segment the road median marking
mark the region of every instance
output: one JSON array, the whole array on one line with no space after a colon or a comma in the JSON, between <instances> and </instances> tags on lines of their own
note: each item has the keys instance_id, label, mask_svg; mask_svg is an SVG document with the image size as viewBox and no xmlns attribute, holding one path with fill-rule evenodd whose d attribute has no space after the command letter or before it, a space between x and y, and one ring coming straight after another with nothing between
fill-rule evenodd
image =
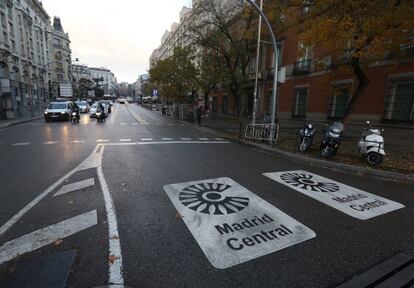
<instances>
[{"instance_id":1,"label":"road median marking","mask_svg":"<svg viewBox=\"0 0 414 288\"><path fill-rule=\"evenodd\" d=\"M165 191L200 247L212 265L219 269L225 269L283 249L310 239L316 237L315 233L310 229L234 181L228 177L190 182L163 186Z\"/></svg>"},{"instance_id":2,"label":"road median marking","mask_svg":"<svg viewBox=\"0 0 414 288\"><path fill-rule=\"evenodd\" d=\"M21 146L27 146L31 144L30 142L21 142L13 144L13 146L18 146L16 147Z\"/></svg>"},{"instance_id":3,"label":"road median marking","mask_svg":"<svg viewBox=\"0 0 414 288\"><path fill-rule=\"evenodd\" d=\"M336 209L348 215L361 220L367 220L405 207L404 205L350 186L344 184L306 171L299 170L293 171L265 173L263 175L294 190Z\"/></svg>"},{"instance_id":4,"label":"road median marking","mask_svg":"<svg viewBox=\"0 0 414 288\"><path fill-rule=\"evenodd\" d=\"M118 141L123 142L130 142L133 140L129 139L121 139Z\"/></svg>"},{"instance_id":5,"label":"road median marking","mask_svg":"<svg viewBox=\"0 0 414 288\"><path fill-rule=\"evenodd\" d=\"M59 142L57 141L47 141L42 144L46 145L50 145L59 144Z\"/></svg>"},{"instance_id":6,"label":"road median marking","mask_svg":"<svg viewBox=\"0 0 414 288\"><path fill-rule=\"evenodd\" d=\"M53 197L59 196L65 194L75 191L83 189L94 186L95 184L94 178L91 178L84 180L69 184L62 186L57 193L55 193Z\"/></svg>"},{"instance_id":7,"label":"road median marking","mask_svg":"<svg viewBox=\"0 0 414 288\"><path fill-rule=\"evenodd\" d=\"M68 237L86 229L93 227L98 224L97 215L97 211L95 210L75 217L35 231L5 243L0 248L0 265L17 257L24 254L38 249L53 243L54 241Z\"/></svg>"}]
</instances>

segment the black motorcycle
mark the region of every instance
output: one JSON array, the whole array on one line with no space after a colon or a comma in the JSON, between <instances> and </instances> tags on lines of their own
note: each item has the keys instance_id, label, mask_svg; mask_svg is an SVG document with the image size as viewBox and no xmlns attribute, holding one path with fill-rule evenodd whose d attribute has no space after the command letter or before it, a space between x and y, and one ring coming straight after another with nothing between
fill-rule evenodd
<instances>
[{"instance_id":1,"label":"black motorcycle","mask_svg":"<svg viewBox=\"0 0 414 288\"><path fill-rule=\"evenodd\" d=\"M321 152L321 156L325 158L327 158L336 155L340 145L344 127L342 123L338 122L334 122L328 129L329 130L323 129L324 135L324 136L320 145Z\"/></svg>"},{"instance_id":2,"label":"black motorcycle","mask_svg":"<svg viewBox=\"0 0 414 288\"><path fill-rule=\"evenodd\" d=\"M309 150L312 144L315 132L315 129L311 123L306 123L303 127L299 132L300 139L299 145L299 149L301 152L305 152Z\"/></svg>"},{"instance_id":3,"label":"black motorcycle","mask_svg":"<svg viewBox=\"0 0 414 288\"><path fill-rule=\"evenodd\" d=\"M96 117L98 122L104 122L106 119L105 111L101 109L99 109L96 113Z\"/></svg>"},{"instance_id":4,"label":"black motorcycle","mask_svg":"<svg viewBox=\"0 0 414 288\"><path fill-rule=\"evenodd\" d=\"M80 115L78 110L72 110L71 115L71 119L72 123L79 123L80 119Z\"/></svg>"}]
</instances>

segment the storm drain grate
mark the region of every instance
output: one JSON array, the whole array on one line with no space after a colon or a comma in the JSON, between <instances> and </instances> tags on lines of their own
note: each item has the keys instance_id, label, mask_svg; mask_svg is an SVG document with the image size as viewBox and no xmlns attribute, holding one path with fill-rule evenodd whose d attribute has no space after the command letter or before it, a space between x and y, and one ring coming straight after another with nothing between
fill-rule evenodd
<instances>
[{"instance_id":1,"label":"storm drain grate","mask_svg":"<svg viewBox=\"0 0 414 288\"><path fill-rule=\"evenodd\" d=\"M365 288L410 288L414 287L414 259L405 254L401 253L385 261L365 272L355 277L349 281L337 287L338 288L354 288L358 287Z\"/></svg>"},{"instance_id":2,"label":"storm drain grate","mask_svg":"<svg viewBox=\"0 0 414 288\"><path fill-rule=\"evenodd\" d=\"M0 280L0 287L17 288L31 287L32 288L41 288L45 287L50 288L66 288L68 277L72 266L76 256L76 250L70 250L50 255L38 257L21 262L22 263L17 262L14 271L8 275L3 279Z\"/></svg>"}]
</instances>

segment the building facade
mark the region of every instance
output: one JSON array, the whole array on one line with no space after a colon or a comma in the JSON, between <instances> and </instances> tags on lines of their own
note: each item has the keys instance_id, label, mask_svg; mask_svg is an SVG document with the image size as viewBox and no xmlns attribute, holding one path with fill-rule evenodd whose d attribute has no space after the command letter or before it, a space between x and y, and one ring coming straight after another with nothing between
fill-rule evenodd
<instances>
[{"instance_id":1,"label":"building facade","mask_svg":"<svg viewBox=\"0 0 414 288\"><path fill-rule=\"evenodd\" d=\"M0 28L0 119L12 119L27 116L33 116L39 113L49 100L48 84L50 79L48 66L50 53L49 40L50 23L49 16L39 1L35 0L22 0L18 1L6 0L0 0L0 19L1 23Z\"/></svg>"},{"instance_id":2,"label":"building facade","mask_svg":"<svg viewBox=\"0 0 414 288\"><path fill-rule=\"evenodd\" d=\"M49 52L49 61L47 64L49 69L50 81L50 90L52 98L65 96L61 92L60 87L66 86L70 86L72 84L73 78L71 74L71 52L69 34L65 32L62 26L61 19L58 17L54 17L53 24L50 28L49 35Z\"/></svg>"},{"instance_id":3,"label":"building facade","mask_svg":"<svg viewBox=\"0 0 414 288\"><path fill-rule=\"evenodd\" d=\"M104 67L89 67L90 71L92 79L92 80L96 82L98 78L99 85L102 87L105 95L112 95L110 96L116 95L117 91L117 80L114 74L108 69Z\"/></svg>"}]
</instances>

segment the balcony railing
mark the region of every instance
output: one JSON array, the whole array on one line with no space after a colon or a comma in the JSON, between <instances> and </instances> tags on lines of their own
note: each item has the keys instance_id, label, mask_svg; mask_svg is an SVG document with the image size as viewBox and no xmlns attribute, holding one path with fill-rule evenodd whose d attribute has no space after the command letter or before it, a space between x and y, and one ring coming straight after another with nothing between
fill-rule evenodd
<instances>
[{"instance_id":1,"label":"balcony railing","mask_svg":"<svg viewBox=\"0 0 414 288\"><path fill-rule=\"evenodd\" d=\"M310 59L306 59L301 61L295 62L293 72L294 75L302 75L309 74L311 71L311 61Z\"/></svg>"}]
</instances>

